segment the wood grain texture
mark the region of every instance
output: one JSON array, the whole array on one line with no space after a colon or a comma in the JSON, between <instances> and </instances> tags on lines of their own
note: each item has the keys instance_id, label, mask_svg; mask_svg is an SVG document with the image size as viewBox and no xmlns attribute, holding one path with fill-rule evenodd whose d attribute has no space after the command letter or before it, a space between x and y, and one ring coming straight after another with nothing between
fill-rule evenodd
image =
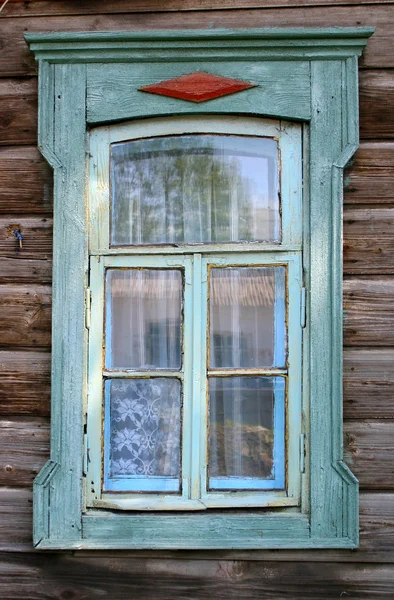
<instances>
[{"instance_id":1,"label":"wood grain texture","mask_svg":"<svg viewBox=\"0 0 394 600\"><path fill-rule=\"evenodd\" d=\"M368 278L345 278L343 290L344 324L344 346L394 346L394 278L390 277L379 278Z\"/></svg>"},{"instance_id":2,"label":"wood grain texture","mask_svg":"<svg viewBox=\"0 0 394 600\"><path fill-rule=\"evenodd\" d=\"M37 260L33 259L25 259L19 255L14 258L6 257L1 259L0 283L29 283L33 282L40 283L50 283L52 278L52 262L49 260L41 259Z\"/></svg>"},{"instance_id":3,"label":"wood grain texture","mask_svg":"<svg viewBox=\"0 0 394 600\"><path fill-rule=\"evenodd\" d=\"M0 214L8 214L15 208L18 214L42 214L51 213L53 208L52 195L52 172L36 147L26 146L0 148ZM394 142L385 142L363 142L357 152L354 163L347 171L345 185L345 204L353 204L394 203Z\"/></svg>"},{"instance_id":4,"label":"wood grain texture","mask_svg":"<svg viewBox=\"0 0 394 600\"><path fill-rule=\"evenodd\" d=\"M344 224L344 247L343 266L345 274L355 274L385 275L394 273L394 208L364 208L358 209L350 207L345 207L343 218Z\"/></svg>"},{"instance_id":5,"label":"wood grain texture","mask_svg":"<svg viewBox=\"0 0 394 600\"><path fill-rule=\"evenodd\" d=\"M48 98L49 102L41 106L39 139L45 156L55 160L54 187L57 209L54 224L53 322L57 324L52 341L52 377L51 452L50 460L34 482L34 544L49 536L70 541L78 540L81 536L82 497L81 480L83 453L82 401L85 396L86 343L85 316L85 276L87 269L87 253L84 197L85 191L86 79L86 65L65 65L51 67L47 77L40 76L41 99ZM52 125L54 135L49 136Z\"/></svg>"},{"instance_id":6,"label":"wood grain texture","mask_svg":"<svg viewBox=\"0 0 394 600\"><path fill-rule=\"evenodd\" d=\"M211 114L234 112L252 115L261 115L298 119L308 119L310 115L310 82L309 65L306 61L268 62L260 61L253 63L250 69L248 59L232 61L204 59L198 61L185 49L185 57L190 55L190 61L181 63L170 60L165 64L155 62L135 64L88 65L87 112L87 122L99 124L103 122L125 120L140 117L197 112ZM193 102L181 102L175 98L166 98L153 94L141 93L140 89L153 82L168 79L178 78L182 74L194 71L196 68L225 77L240 79L247 73L255 85L253 89L232 95L224 96L206 104L202 108ZM292 86L284 86L282 82L292 80ZM210 56L209 46L207 52Z\"/></svg>"},{"instance_id":7,"label":"wood grain texture","mask_svg":"<svg viewBox=\"0 0 394 600\"><path fill-rule=\"evenodd\" d=\"M0 130L1 134L0 145L14 145L35 144L37 139L37 82L35 77L23 79L0 79ZM365 139L386 138L394 138L394 112L392 108L394 100L394 70L360 72L360 136ZM1 55L0 57L0 70L1 68Z\"/></svg>"},{"instance_id":8,"label":"wood grain texture","mask_svg":"<svg viewBox=\"0 0 394 600\"><path fill-rule=\"evenodd\" d=\"M394 29L394 14L389 5L374 4L362 6L321 6L317 11L315 7L269 8L234 10L200 10L196 11L139 13L78 15L65 17L59 16L9 19L3 37L3 51L0 57L0 72L3 77L10 76L30 75L36 73L36 65L33 57L23 39L23 32L68 31L109 31L114 30L139 31L171 29L247 28L268 27L311 27L348 26L376 26L376 32L369 42L360 63L361 67L376 68L389 68L394 66L394 42L392 33Z\"/></svg>"},{"instance_id":9,"label":"wood grain texture","mask_svg":"<svg viewBox=\"0 0 394 600\"><path fill-rule=\"evenodd\" d=\"M25 217L17 214L7 217L0 217L0 256L12 258L21 258L49 259L52 255L52 219L45 217ZM21 248L13 232L19 230L23 238Z\"/></svg>"},{"instance_id":10,"label":"wood grain texture","mask_svg":"<svg viewBox=\"0 0 394 600\"><path fill-rule=\"evenodd\" d=\"M32 493L30 488L14 488L0 487L0 551L12 551L27 552L32 550Z\"/></svg>"},{"instance_id":11,"label":"wood grain texture","mask_svg":"<svg viewBox=\"0 0 394 600\"><path fill-rule=\"evenodd\" d=\"M379 490L387 490L394 489L394 420L380 421L372 421L345 421L344 428L345 451L344 452L345 460L359 480L360 488Z\"/></svg>"},{"instance_id":12,"label":"wood grain texture","mask_svg":"<svg viewBox=\"0 0 394 600\"><path fill-rule=\"evenodd\" d=\"M50 354L46 352L22 351L14 350L12 351L0 351L0 415L15 416L19 415L40 416L48 416L50 411Z\"/></svg>"},{"instance_id":13,"label":"wood grain texture","mask_svg":"<svg viewBox=\"0 0 394 600\"><path fill-rule=\"evenodd\" d=\"M26 420L22 418L18 419L0 420L0 485L13 486L29 486L47 459L49 452L49 427L47 420L38 418Z\"/></svg>"},{"instance_id":14,"label":"wood grain texture","mask_svg":"<svg viewBox=\"0 0 394 600\"><path fill-rule=\"evenodd\" d=\"M37 141L35 138L33 146L0 147L0 214L41 214L51 213L53 209L52 194L53 183L52 178L52 172L36 147Z\"/></svg>"},{"instance_id":15,"label":"wood grain texture","mask_svg":"<svg viewBox=\"0 0 394 600\"><path fill-rule=\"evenodd\" d=\"M383 349L372 348L368 349L354 349L346 348L344 352L343 380L344 408L344 419L377 419L394 418L394 349L387 348Z\"/></svg>"},{"instance_id":16,"label":"wood grain texture","mask_svg":"<svg viewBox=\"0 0 394 600\"><path fill-rule=\"evenodd\" d=\"M49 347L51 343L51 287L42 285L31 285L0 285L0 301L2 308L0 315L0 346L13 347Z\"/></svg>"},{"instance_id":17,"label":"wood grain texture","mask_svg":"<svg viewBox=\"0 0 394 600\"><path fill-rule=\"evenodd\" d=\"M37 83L35 78L25 79L0 79L0 145L15 145L32 144L37 136Z\"/></svg>"},{"instance_id":18,"label":"wood grain texture","mask_svg":"<svg viewBox=\"0 0 394 600\"><path fill-rule=\"evenodd\" d=\"M344 354L344 417L348 419L371 419L394 418L394 404L391 400L394 396L394 349L352 349L346 348ZM50 354L41 352L11 350L13 351L0 351L0 415L14 415L47 416L49 412L50 388Z\"/></svg>"},{"instance_id":19,"label":"wood grain texture","mask_svg":"<svg viewBox=\"0 0 394 600\"><path fill-rule=\"evenodd\" d=\"M193 559L222 560L228 559L239 560L278 561L308 561L375 562L389 563L394 561L394 493L378 493L362 492L360 496L360 549L356 551L285 551L281 552L263 551L198 551L181 552L167 551L138 551L123 553L117 553L116 556L151 559L162 559L169 558L186 561ZM1 487L0 492L0 551L7 552L28 552L32 550L32 501L30 488L22 488ZM80 552L79 557L92 557L97 556L97 552L92 554ZM102 551L98 556L115 556Z\"/></svg>"},{"instance_id":20,"label":"wood grain texture","mask_svg":"<svg viewBox=\"0 0 394 600\"><path fill-rule=\"evenodd\" d=\"M123 556L111 557L89 557L82 554L5 554L1 557L1 570L3 574L0 584L0 594L8 600L27 598L31 600L53 599L62 600L69 598L94 600L106 597L118 600L129 600L133 598L163 600L185 600L189 598L201 600L240 600L283 600L296 599L326 600L330 598L349 597L367 600L389 598L394 584L394 565L331 563L280 562L280 558L263 566L260 561L212 560L190 560L186 561L164 558L160 560L134 559Z\"/></svg>"},{"instance_id":21,"label":"wood grain texture","mask_svg":"<svg viewBox=\"0 0 394 600\"><path fill-rule=\"evenodd\" d=\"M340 154L357 143L357 114L354 110L357 90L355 85L356 65L346 73L346 86L347 102L343 103L343 95L338 93L338 82L343 72L341 62L315 62L311 63L311 87L312 119L310 125L310 155L309 170L311 197L309 224L309 242L306 257L309 280L311 284L308 291L308 336L303 337L308 359L308 394L311 399L309 411L310 417L310 432L308 442L310 453L310 478L311 536L337 536L338 527L347 530L350 537L358 538L358 524L355 518L358 508L358 482L342 462L341 382L342 376L342 310L341 293L342 287L340 246L342 242L341 211L337 201L342 192L342 176L337 161ZM336 330L331 326L334 321L338 324Z\"/></svg>"},{"instance_id":22,"label":"wood grain texture","mask_svg":"<svg viewBox=\"0 0 394 600\"><path fill-rule=\"evenodd\" d=\"M380 142L363 142L357 152L355 158L354 163L345 171L345 195L344 200L345 204L350 204L359 203L363 204L386 203L394 203L394 142L378 141Z\"/></svg>"},{"instance_id":23,"label":"wood grain texture","mask_svg":"<svg viewBox=\"0 0 394 600\"><path fill-rule=\"evenodd\" d=\"M394 349L352 349L346 348L344 354L344 416L348 419L371 419L394 418L394 404L391 400L394 396ZM0 352L0 415L14 415L47 416L49 412L50 388L50 354L41 352L12 350Z\"/></svg>"},{"instance_id":24,"label":"wood grain texture","mask_svg":"<svg viewBox=\"0 0 394 600\"><path fill-rule=\"evenodd\" d=\"M365 139L394 138L394 113L393 109L394 97L394 70L381 70L379 71L366 71L360 73L360 94L359 99L360 121L360 138Z\"/></svg>"},{"instance_id":25,"label":"wood grain texture","mask_svg":"<svg viewBox=\"0 0 394 600\"><path fill-rule=\"evenodd\" d=\"M56 2L45 0L10 0L3 12L2 18L44 16L49 16L95 14L110 14L134 12L170 12L212 10L222 10L231 9L235 10L259 8L298 8L302 6L341 6L371 4L393 4L392 0L263 0L150 0L111 0L80 2L76 4L74 0L56 0Z\"/></svg>"}]
</instances>

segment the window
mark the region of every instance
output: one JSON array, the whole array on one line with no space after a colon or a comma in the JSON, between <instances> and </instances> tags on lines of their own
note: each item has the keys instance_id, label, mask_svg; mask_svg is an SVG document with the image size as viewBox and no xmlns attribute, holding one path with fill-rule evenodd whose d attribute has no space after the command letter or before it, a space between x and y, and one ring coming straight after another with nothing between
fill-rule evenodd
<instances>
[{"instance_id":1,"label":"window","mask_svg":"<svg viewBox=\"0 0 394 600\"><path fill-rule=\"evenodd\" d=\"M358 484L342 458L341 343L341 226L342 172L358 144L357 60L372 29L326 29L26 34L26 38L39 63L39 147L54 170L54 231L51 456L34 483L34 541L36 548L105 549L357 548L358 541Z\"/></svg>"},{"instance_id":2,"label":"window","mask_svg":"<svg viewBox=\"0 0 394 600\"><path fill-rule=\"evenodd\" d=\"M87 442L89 450L87 506L99 507L107 504L125 509L197 510L212 507L288 506L300 504L301 358L302 234L302 133L300 125L254 118L198 117L157 119L93 129L90 136L90 211L91 217L90 280L91 308Z\"/></svg>"}]
</instances>

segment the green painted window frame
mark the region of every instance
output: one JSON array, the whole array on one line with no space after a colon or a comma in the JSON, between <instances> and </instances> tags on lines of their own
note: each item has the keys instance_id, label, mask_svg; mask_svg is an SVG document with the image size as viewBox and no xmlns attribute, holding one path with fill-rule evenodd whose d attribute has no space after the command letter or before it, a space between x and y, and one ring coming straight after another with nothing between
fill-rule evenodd
<instances>
[{"instance_id":1,"label":"green painted window frame","mask_svg":"<svg viewBox=\"0 0 394 600\"><path fill-rule=\"evenodd\" d=\"M89 335L88 397L87 416L87 444L90 458L87 465L86 507L109 508L126 510L198 510L227 507L300 506L301 500L300 444L301 426L301 373L302 329L300 319L300 309L302 290L302 124L270 119L203 114L174 117L146 119L92 128L89 138L89 159L88 210L91 313ZM109 266L126 268L147 267L167 268L170 263L186 270L185 305L185 363L183 379L184 386L182 452L182 494L144 494L106 493L102 489L104 455L101 438L102 424L102 392L104 332L104 285L105 271ZM207 289L208 267L215 264L286 265L289 303L288 332L290 365L285 406L286 422L285 488L257 491L239 491L232 493L208 492L206 488L207 446L205 437L208 423L206 396L206 335L197 336L196 332L207 329L208 293ZM206 243L202 245L178 244L176 248L172 246L110 246L110 148L114 143L173 135L205 134L239 135L275 139L278 145L280 172L278 179L281 203L281 243ZM261 373L268 374L269 369L259 369Z\"/></svg>"},{"instance_id":2,"label":"green painted window frame","mask_svg":"<svg viewBox=\"0 0 394 600\"><path fill-rule=\"evenodd\" d=\"M358 482L342 460L342 209L343 170L358 146L358 106L357 59L374 29L360 28L334 28L330 29L292 29L135 32L26 34L26 38L39 63L39 148L54 170L54 233L51 457L34 482L34 543L36 548L177 549L355 548L358 544ZM309 291L303 344L309 367L303 374L303 423L305 468L301 508L277 511L273 508L174 513L146 513L85 508L83 504L84 472L84 418L87 404L86 301L85 291L89 275L86 197L88 131L92 126L137 118L202 114L248 115L302 122L304 132L304 282ZM197 70L254 82L257 87L198 105L186 101L143 94L137 88Z\"/></svg>"}]
</instances>

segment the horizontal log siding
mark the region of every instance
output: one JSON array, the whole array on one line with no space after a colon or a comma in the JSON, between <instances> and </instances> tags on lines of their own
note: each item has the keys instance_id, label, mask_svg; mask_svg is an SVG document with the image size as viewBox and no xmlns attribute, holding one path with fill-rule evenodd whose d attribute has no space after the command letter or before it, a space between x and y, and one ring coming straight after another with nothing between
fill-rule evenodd
<instances>
[{"instance_id":1,"label":"horizontal log siding","mask_svg":"<svg viewBox=\"0 0 394 600\"><path fill-rule=\"evenodd\" d=\"M361 488L369 490L394 490L394 420L345 421L345 451L346 459L359 479ZM17 418L11 417L6 420L0 420L0 485L9 486L22 486L30 484L41 467L49 456L49 425L46 419L37 418Z\"/></svg>"},{"instance_id":2,"label":"horizontal log siding","mask_svg":"<svg viewBox=\"0 0 394 600\"><path fill-rule=\"evenodd\" d=\"M394 170L394 2L367 0L145 0L108 0L83 2L35 0L9 1L0 15L2 22L0 65L0 371L0 573L0 598L129 598L138 596L145 600L164 598L324 599L340 597L391 598L394 582ZM302 26L377 26L376 34L371 38L360 64L360 122L361 145L351 166L346 170L344 206L344 419L344 444L346 460L360 481L360 548L357 552L321 551L270 551L81 553L34 553L31 544L31 482L49 454L49 438L52 218L52 173L37 151L37 95L36 64L22 38L24 31L135 30L178 28ZM24 238L20 249L12 232L19 228Z\"/></svg>"},{"instance_id":3,"label":"horizontal log siding","mask_svg":"<svg viewBox=\"0 0 394 600\"><path fill-rule=\"evenodd\" d=\"M394 492L379 493L362 491L360 495L360 548L356 552L320 551L285 551L278 553L278 551L189 551L185 552L173 551L158 551L111 552L110 556L123 556L151 558L179 558L234 559L250 559L262 561L277 561L279 557L283 561L315 561L374 562L391 563L394 550ZM31 552L32 524L32 497L31 490L26 488L2 487L0 491L0 552ZM105 556L109 553L102 552L81 553L81 556Z\"/></svg>"},{"instance_id":4,"label":"horizontal log siding","mask_svg":"<svg viewBox=\"0 0 394 600\"><path fill-rule=\"evenodd\" d=\"M52 180L51 171L41 156L38 150L33 146L9 146L0 148L0 215L9 215L11 209L14 214L23 215L45 215L52 212L53 207L52 198ZM353 165L346 170L344 204L394 204L394 142L379 142L362 142L356 154Z\"/></svg>"},{"instance_id":5,"label":"horizontal log siding","mask_svg":"<svg viewBox=\"0 0 394 600\"><path fill-rule=\"evenodd\" d=\"M116 557L90 556L65 554L25 555L10 553L3 556L0 567L3 574L0 583L0 594L5 598L27 598L31 600L75 598L101 599L105 597L123 600L134 598L162 600L184 600L188 598L207 600L214 598L222 600L241 600L308 599L349 597L356 598L389 598L394 584L394 571L389 564L352 564L341 562L319 563L271 561L263 566L260 561L191 559L187 561L173 559L131 559L125 556Z\"/></svg>"},{"instance_id":6,"label":"horizontal log siding","mask_svg":"<svg viewBox=\"0 0 394 600\"><path fill-rule=\"evenodd\" d=\"M162 11L169 12L215 10L219 9L224 10L232 9L238 11L243 8L253 9L258 8L295 8L313 6L337 6L381 4L393 4L393 0L259 0L132 0L103 0L98 4L94 2L79 2L77 7L74 0L56 0L56 4L50 0L8 0L9 4L4 12L3 18L27 16L25 17L95 14L110 14L136 12L148 13Z\"/></svg>"},{"instance_id":7,"label":"horizontal log siding","mask_svg":"<svg viewBox=\"0 0 394 600\"><path fill-rule=\"evenodd\" d=\"M36 65L23 40L23 33L27 31L90 31L123 30L134 31L176 29L206 29L211 27L220 28L298 27L357 26L376 26L376 33L369 41L360 63L361 68L394 68L394 13L391 4L379 3L361 5L307 6L275 7L274 2L267 8L267 1L262 7L218 10L166 11L166 0L161 0L160 9L154 12L132 12L133 1L129 0L121 14L102 14L100 11L101 1L86 1L80 4L95 6L95 14L62 16L55 14L54 16L10 18L2 31L3 44L0 56L0 76L6 77L36 74ZM58 2L52 3L54 8Z\"/></svg>"},{"instance_id":8,"label":"horizontal log siding","mask_svg":"<svg viewBox=\"0 0 394 600\"><path fill-rule=\"evenodd\" d=\"M345 348L344 355L344 418L349 419L379 419L394 418L394 348L388 349L381 349L371 348L365 349ZM0 417L28 415L39 416L49 416L50 382L50 353L46 351L21 350L14 349L0 352Z\"/></svg>"}]
</instances>

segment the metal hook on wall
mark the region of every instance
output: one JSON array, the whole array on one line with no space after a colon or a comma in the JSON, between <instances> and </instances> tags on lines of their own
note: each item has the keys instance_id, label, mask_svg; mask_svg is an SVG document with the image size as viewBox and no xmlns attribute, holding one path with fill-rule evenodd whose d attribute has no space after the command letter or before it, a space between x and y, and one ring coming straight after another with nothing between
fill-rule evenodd
<instances>
[{"instance_id":1,"label":"metal hook on wall","mask_svg":"<svg viewBox=\"0 0 394 600\"><path fill-rule=\"evenodd\" d=\"M12 231L12 233L15 237L19 246L20 249L22 249L23 243L23 237L20 231L20 229L16 229Z\"/></svg>"}]
</instances>

